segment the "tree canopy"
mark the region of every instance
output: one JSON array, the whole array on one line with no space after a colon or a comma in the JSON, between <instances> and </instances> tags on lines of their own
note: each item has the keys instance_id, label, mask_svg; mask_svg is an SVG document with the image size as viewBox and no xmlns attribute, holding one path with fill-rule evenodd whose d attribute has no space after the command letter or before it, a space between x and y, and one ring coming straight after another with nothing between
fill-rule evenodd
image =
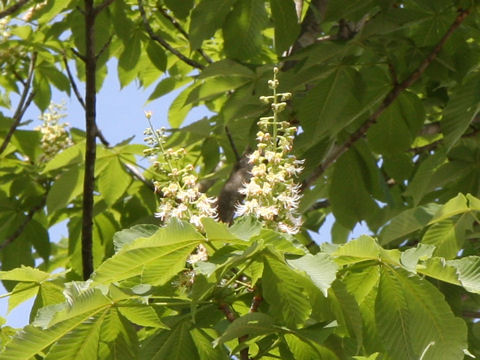
<instances>
[{"instance_id":1,"label":"tree canopy","mask_svg":"<svg viewBox=\"0 0 480 360\"><path fill-rule=\"evenodd\" d=\"M480 14L477 0L94 0L1 0L0 5L0 278L8 292L9 310L34 297L29 325L22 329L0 327L0 359L239 359L243 360L278 359L461 359L480 356L480 84ZM111 105L96 101L112 58L118 59L118 78L123 87L135 82L141 89L154 85L149 102L181 88L168 111L169 129L156 129L154 113L145 113L145 144L133 143L131 138L113 146L101 131L107 119L96 117L97 108ZM63 109L52 102L52 87L76 98L85 111L85 131L62 124ZM331 213L335 219L330 238L317 245L315 235ZM30 105L42 110L42 124L33 130L24 114ZM69 236L58 242L49 239L49 228L66 221ZM185 126L185 117L197 106L205 106L212 114ZM372 233L348 241L350 232L359 223L366 224Z\"/></svg>"}]
</instances>

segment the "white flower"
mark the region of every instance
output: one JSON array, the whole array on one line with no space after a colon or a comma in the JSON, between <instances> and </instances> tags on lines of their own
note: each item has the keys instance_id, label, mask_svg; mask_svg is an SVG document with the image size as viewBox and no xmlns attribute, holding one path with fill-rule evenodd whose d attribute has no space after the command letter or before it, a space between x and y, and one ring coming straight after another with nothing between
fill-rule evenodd
<instances>
[{"instance_id":1,"label":"white flower","mask_svg":"<svg viewBox=\"0 0 480 360\"><path fill-rule=\"evenodd\" d=\"M167 186L162 188L161 190L164 196L167 197L175 197L179 188L178 184L172 182Z\"/></svg>"},{"instance_id":2,"label":"white flower","mask_svg":"<svg viewBox=\"0 0 480 360\"><path fill-rule=\"evenodd\" d=\"M251 181L239 191L242 194L246 195L247 197L250 196L254 196L258 195L262 193L262 189L255 181Z\"/></svg>"},{"instance_id":3,"label":"white flower","mask_svg":"<svg viewBox=\"0 0 480 360\"><path fill-rule=\"evenodd\" d=\"M236 214L239 216L251 214L255 212L255 211L259 206L258 202L255 198L250 200L246 200L244 204L238 204L236 210Z\"/></svg>"},{"instance_id":4,"label":"white flower","mask_svg":"<svg viewBox=\"0 0 480 360\"><path fill-rule=\"evenodd\" d=\"M187 175L183 177L182 180L186 186L192 187L196 185L197 179L194 175Z\"/></svg>"},{"instance_id":5,"label":"white flower","mask_svg":"<svg viewBox=\"0 0 480 360\"><path fill-rule=\"evenodd\" d=\"M168 218L171 212L172 208L171 204L169 203L164 203L158 207L158 211L156 212L155 212L154 216L161 219L163 221L167 218Z\"/></svg>"},{"instance_id":6,"label":"white flower","mask_svg":"<svg viewBox=\"0 0 480 360\"><path fill-rule=\"evenodd\" d=\"M267 207L258 207L255 212L259 217L264 219L267 220L273 220L276 215L278 215L278 209L274 206L269 206Z\"/></svg>"},{"instance_id":7,"label":"white flower","mask_svg":"<svg viewBox=\"0 0 480 360\"><path fill-rule=\"evenodd\" d=\"M187 206L185 204L181 203L176 208L172 209L171 213L172 217L179 218L179 219L182 218L183 214L188 210Z\"/></svg>"}]
</instances>

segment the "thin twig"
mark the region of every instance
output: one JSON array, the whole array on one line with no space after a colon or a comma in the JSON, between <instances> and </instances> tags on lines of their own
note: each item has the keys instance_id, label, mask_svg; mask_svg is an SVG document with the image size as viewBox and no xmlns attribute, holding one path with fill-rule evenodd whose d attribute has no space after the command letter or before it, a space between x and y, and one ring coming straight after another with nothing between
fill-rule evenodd
<instances>
[{"instance_id":1,"label":"thin twig","mask_svg":"<svg viewBox=\"0 0 480 360\"><path fill-rule=\"evenodd\" d=\"M78 58L84 62L86 62L86 57L78 52L75 48L71 48L71 50L75 56L79 57Z\"/></svg>"},{"instance_id":2,"label":"thin twig","mask_svg":"<svg viewBox=\"0 0 480 360\"><path fill-rule=\"evenodd\" d=\"M0 12L0 19L1 19L14 13L31 0L18 0L16 4Z\"/></svg>"},{"instance_id":3,"label":"thin twig","mask_svg":"<svg viewBox=\"0 0 480 360\"><path fill-rule=\"evenodd\" d=\"M166 19L170 21L173 26L188 40L189 36L187 32L183 29L176 19L172 16L161 6L158 7L158 8L160 12ZM196 50L208 63L213 63L214 61L203 51L204 50L200 48Z\"/></svg>"},{"instance_id":4,"label":"thin twig","mask_svg":"<svg viewBox=\"0 0 480 360\"><path fill-rule=\"evenodd\" d=\"M113 35L111 35L108 40L100 50L96 56L97 61L105 51L110 45L113 38Z\"/></svg>"},{"instance_id":5,"label":"thin twig","mask_svg":"<svg viewBox=\"0 0 480 360\"><path fill-rule=\"evenodd\" d=\"M142 0L138 0L138 5L139 9L145 28L151 39L158 42L162 46L180 59L180 60L193 67L201 70L204 69L204 66L196 61L187 57L174 48L169 44L165 40L159 36L155 34L148 21L143 4Z\"/></svg>"},{"instance_id":6,"label":"thin twig","mask_svg":"<svg viewBox=\"0 0 480 360\"><path fill-rule=\"evenodd\" d=\"M241 159L241 157L237 149L232 136L229 130L228 126L225 126L225 132L227 136L227 138L234 153L237 164Z\"/></svg>"},{"instance_id":7,"label":"thin twig","mask_svg":"<svg viewBox=\"0 0 480 360\"><path fill-rule=\"evenodd\" d=\"M41 203L29 210L24 220L20 226L16 229L14 233L7 238L1 245L0 243L0 250L2 250L10 244L14 242L23 232L27 226L33 218L35 214L45 206L46 198L46 196L42 201Z\"/></svg>"},{"instance_id":8,"label":"thin twig","mask_svg":"<svg viewBox=\"0 0 480 360\"><path fill-rule=\"evenodd\" d=\"M224 302L221 302L219 305L219 309L224 313L226 318L229 322L233 322L236 318L235 314L234 313L228 304Z\"/></svg>"},{"instance_id":9,"label":"thin twig","mask_svg":"<svg viewBox=\"0 0 480 360\"><path fill-rule=\"evenodd\" d=\"M132 165L127 163L123 163L123 164L127 170L132 176L136 178L153 191L155 191L155 187L153 183L152 182L147 180L138 170L135 166Z\"/></svg>"},{"instance_id":10,"label":"thin twig","mask_svg":"<svg viewBox=\"0 0 480 360\"><path fill-rule=\"evenodd\" d=\"M110 5L114 0L103 0L105 1L101 4L95 7L93 11L94 12L94 16L96 16L102 11Z\"/></svg>"},{"instance_id":11,"label":"thin twig","mask_svg":"<svg viewBox=\"0 0 480 360\"><path fill-rule=\"evenodd\" d=\"M33 99L33 91L29 96L28 94L30 90L34 72L37 54L33 52L29 67L27 80L23 89L20 99L13 117L14 122L10 128L2 143L0 147L0 154L4 152L10 141L16 129L19 125L26 109L30 104Z\"/></svg>"},{"instance_id":12,"label":"thin twig","mask_svg":"<svg viewBox=\"0 0 480 360\"><path fill-rule=\"evenodd\" d=\"M387 95L376 111L351 135L345 143L333 150L331 154L316 168L308 179L303 183L303 188L308 188L343 154L353 146L359 139L363 138L370 127L375 124L378 118L397 98L403 91L417 81L436 57L448 39L470 13L470 9L462 10L462 8L453 23L428 56L424 59L417 69L401 83L395 86Z\"/></svg>"},{"instance_id":13,"label":"thin twig","mask_svg":"<svg viewBox=\"0 0 480 360\"><path fill-rule=\"evenodd\" d=\"M110 144L104 136L100 129L96 125L96 136L105 147L110 147Z\"/></svg>"},{"instance_id":14,"label":"thin twig","mask_svg":"<svg viewBox=\"0 0 480 360\"><path fill-rule=\"evenodd\" d=\"M79 91L73 76L72 74L65 55L63 57L63 61L66 69L67 75L73 90L75 94L77 99L81 105L84 110L86 109L85 102Z\"/></svg>"}]
</instances>

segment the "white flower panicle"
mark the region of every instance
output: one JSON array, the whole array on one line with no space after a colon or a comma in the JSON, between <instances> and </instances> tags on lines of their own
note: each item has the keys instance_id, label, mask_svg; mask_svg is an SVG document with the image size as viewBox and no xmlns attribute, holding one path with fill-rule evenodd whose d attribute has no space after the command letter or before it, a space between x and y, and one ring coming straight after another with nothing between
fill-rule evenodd
<instances>
[{"instance_id":1,"label":"white flower panicle","mask_svg":"<svg viewBox=\"0 0 480 360\"><path fill-rule=\"evenodd\" d=\"M198 190L198 179L193 165L189 164L185 165L186 150L182 148L176 150L163 148L166 142L165 127L154 131L150 121L152 114L150 111L145 113L150 125L144 132L146 136L144 140L150 148L144 150L144 154L152 159L154 169L166 180L154 180L155 192L161 195L155 216L166 222L171 218L175 218L188 221L202 231L203 227L200 220L205 217L216 219L217 215L216 205L216 199L208 197L203 193Z\"/></svg>"},{"instance_id":2,"label":"white flower panicle","mask_svg":"<svg viewBox=\"0 0 480 360\"><path fill-rule=\"evenodd\" d=\"M66 117L64 105L51 103L46 111L38 118L44 122L42 124L34 129L38 131L42 134L41 143L41 147L44 153L40 159L41 162L46 162L53 158L59 152L73 145L72 140L67 130L69 123L58 123L62 118Z\"/></svg>"},{"instance_id":3,"label":"white flower panicle","mask_svg":"<svg viewBox=\"0 0 480 360\"><path fill-rule=\"evenodd\" d=\"M279 82L276 77L279 68L274 68L274 79L268 81L268 85L273 91L273 96L261 96L259 100L271 106L273 116L263 117L258 121L259 130L257 134L257 148L249 157L249 162L252 166L250 181L239 191L246 196L243 204L237 205L236 216L252 215L263 221L268 227L292 234L297 234L302 223L301 217L296 213L301 197L299 185L295 183L295 178L301 173L303 161L297 159L291 154L294 137L297 129L284 121L279 121L278 114L286 108L286 100L291 99L291 93L277 93Z\"/></svg>"}]
</instances>

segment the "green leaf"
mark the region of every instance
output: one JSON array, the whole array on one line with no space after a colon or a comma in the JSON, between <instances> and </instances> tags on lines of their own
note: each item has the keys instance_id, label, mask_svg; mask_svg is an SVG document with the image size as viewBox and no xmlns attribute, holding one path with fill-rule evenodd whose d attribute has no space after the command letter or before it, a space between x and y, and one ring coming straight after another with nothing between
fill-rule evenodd
<instances>
[{"instance_id":1,"label":"green leaf","mask_svg":"<svg viewBox=\"0 0 480 360\"><path fill-rule=\"evenodd\" d=\"M318 82L316 86L302 99L298 103L299 112L298 116L302 126L310 141L314 142L325 136L334 136L350 123L366 109L362 109L360 101L360 94L365 90L361 88L363 83L357 71L349 67L339 67Z\"/></svg>"},{"instance_id":2,"label":"green leaf","mask_svg":"<svg viewBox=\"0 0 480 360\"><path fill-rule=\"evenodd\" d=\"M123 87L129 84L134 79L137 74L135 70L136 67L139 62L142 51L142 45L140 36L139 32L134 32L128 41L124 45L124 49L122 53L119 58L119 63L118 61L119 69L118 74L121 86Z\"/></svg>"},{"instance_id":3,"label":"green leaf","mask_svg":"<svg viewBox=\"0 0 480 360\"><path fill-rule=\"evenodd\" d=\"M473 219L469 216L462 216L455 220L444 220L434 224L426 231L421 241L423 243L432 245L436 248L434 252L435 256L443 257L449 259L455 258L462 247L465 237L466 228L471 226Z\"/></svg>"},{"instance_id":4,"label":"green leaf","mask_svg":"<svg viewBox=\"0 0 480 360\"><path fill-rule=\"evenodd\" d=\"M399 96L379 117L376 123L368 130L367 139L373 150L379 153L387 155L393 155L408 150L416 136L422 125L424 120L424 109L420 100L413 94L406 93Z\"/></svg>"},{"instance_id":5,"label":"green leaf","mask_svg":"<svg viewBox=\"0 0 480 360\"><path fill-rule=\"evenodd\" d=\"M450 150L466 131L480 110L480 83L478 74L475 74L468 78L452 95L447 105L444 110L441 122L441 126L444 137L444 142L448 150Z\"/></svg>"},{"instance_id":6,"label":"green leaf","mask_svg":"<svg viewBox=\"0 0 480 360\"><path fill-rule=\"evenodd\" d=\"M426 261L420 265L418 265L416 271L421 274L431 277L438 280L460 286L462 285L458 278L458 276L456 268L447 264L447 262L442 258L435 257L430 259Z\"/></svg>"},{"instance_id":7,"label":"green leaf","mask_svg":"<svg viewBox=\"0 0 480 360\"><path fill-rule=\"evenodd\" d=\"M227 76L217 76L209 79L198 82L195 87L188 95L185 101L185 105L192 103L196 103L214 98L240 87L246 83L250 81L250 79L236 76L235 77Z\"/></svg>"},{"instance_id":8,"label":"green leaf","mask_svg":"<svg viewBox=\"0 0 480 360\"><path fill-rule=\"evenodd\" d=\"M44 66L41 66L39 70L40 70L45 77L59 90L64 91L70 95L70 82L66 75L65 75L53 66L48 66L41 64Z\"/></svg>"},{"instance_id":9,"label":"green leaf","mask_svg":"<svg viewBox=\"0 0 480 360\"><path fill-rule=\"evenodd\" d=\"M378 206L367 189L367 185L365 173L366 169L365 162L361 154L354 149L350 149L349 151L342 155L336 164L331 179L331 183L329 191L329 198L333 212L338 222L348 228L352 228L356 222L364 219L371 220L378 214Z\"/></svg>"},{"instance_id":10,"label":"green leaf","mask_svg":"<svg viewBox=\"0 0 480 360\"><path fill-rule=\"evenodd\" d=\"M339 247L336 251L331 254L336 260L340 265L349 264L353 264L364 261L372 260L376 260L380 259L382 249L375 240L371 236L363 235L358 238L351 241Z\"/></svg>"},{"instance_id":11,"label":"green leaf","mask_svg":"<svg viewBox=\"0 0 480 360\"><path fill-rule=\"evenodd\" d=\"M73 330L79 327L90 318L101 312L104 309L97 310L99 309L70 318L70 319L59 323L47 329L43 329L32 325L29 325L19 332L0 355L1 360L30 360L34 355L38 354L48 347ZM91 355L91 346L85 353ZM80 341L85 340L85 337L79 338ZM93 359L91 357L85 359ZM77 344L76 339L74 344Z\"/></svg>"},{"instance_id":12,"label":"green leaf","mask_svg":"<svg viewBox=\"0 0 480 360\"><path fill-rule=\"evenodd\" d=\"M275 33L274 39L275 43L275 48L277 55L282 55L293 43L296 40L300 30L300 25L298 20L294 1L290 0L285 1L279 0L270 0L270 4L274 23Z\"/></svg>"},{"instance_id":13,"label":"green leaf","mask_svg":"<svg viewBox=\"0 0 480 360\"><path fill-rule=\"evenodd\" d=\"M160 360L164 359L175 360L198 360L199 358L196 348L190 333L191 324L189 320L185 320L178 323L173 327L171 331L163 331L152 337L142 346L139 358L139 360Z\"/></svg>"},{"instance_id":14,"label":"green leaf","mask_svg":"<svg viewBox=\"0 0 480 360\"><path fill-rule=\"evenodd\" d=\"M60 176L53 185L48 194L46 203L48 211L50 214L59 209L63 208L73 200L79 197L83 192L83 177L84 169L80 169L77 167L72 167Z\"/></svg>"},{"instance_id":15,"label":"green leaf","mask_svg":"<svg viewBox=\"0 0 480 360\"><path fill-rule=\"evenodd\" d=\"M308 254L297 259L287 261L289 265L298 270L304 271L316 286L321 290L325 297L327 298L328 290L335 279L338 268L336 264L327 253L318 253L315 255Z\"/></svg>"},{"instance_id":16,"label":"green leaf","mask_svg":"<svg viewBox=\"0 0 480 360\"><path fill-rule=\"evenodd\" d=\"M160 319L158 315L153 308L147 304L143 304L138 302L134 302L130 301L130 302L120 304L118 308L119 312L126 318L133 323L141 326L148 327L162 328L169 329Z\"/></svg>"},{"instance_id":17,"label":"green leaf","mask_svg":"<svg viewBox=\"0 0 480 360\"><path fill-rule=\"evenodd\" d=\"M292 334L285 334L284 338L287 344L289 349L293 356L293 359L310 360L326 359L327 360L339 360L339 357L332 351L326 347L322 346L311 341L307 342L303 340Z\"/></svg>"},{"instance_id":18,"label":"green leaf","mask_svg":"<svg viewBox=\"0 0 480 360\"><path fill-rule=\"evenodd\" d=\"M171 221L168 226L162 228L149 238L138 238L131 243L124 246L119 252L99 266L93 276L94 282L105 283L109 283L126 279L142 274L142 282L154 285L161 285L169 280L184 268L186 260L198 244L204 240L202 236L188 223L175 221Z\"/></svg>"},{"instance_id":19,"label":"green leaf","mask_svg":"<svg viewBox=\"0 0 480 360\"><path fill-rule=\"evenodd\" d=\"M190 92L193 90L192 87L194 88L195 84L191 85L193 86L188 87L181 92L175 99L171 104L168 113L168 119L169 123L172 127L176 128L180 127L183 122L193 106L191 103L187 105L186 102Z\"/></svg>"},{"instance_id":20,"label":"green leaf","mask_svg":"<svg viewBox=\"0 0 480 360\"><path fill-rule=\"evenodd\" d=\"M432 220L428 223L431 224L436 223L450 218L456 215L462 214L470 211L467 201L467 199L464 195L460 193L455 197L451 199L439 208Z\"/></svg>"},{"instance_id":21,"label":"green leaf","mask_svg":"<svg viewBox=\"0 0 480 360\"><path fill-rule=\"evenodd\" d=\"M7 312L9 312L20 304L29 299L37 295L39 287L39 283L18 282L10 294L8 302L8 308Z\"/></svg>"},{"instance_id":22,"label":"green leaf","mask_svg":"<svg viewBox=\"0 0 480 360\"><path fill-rule=\"evenodd\" d=\"M180 76L170 76L161 80L156 86L154 90L149 97L147 101L151 101L160 97L172 91L177 88L182 86L192 81L191 79L186 77Z\"/></svg>"},{"instance_id":23,"label":"green leaf","mask_svg":"<svg viewBox=\"0 0 480 360\"><path fill-rule=\"evenodd\" d=\"M20 268L16 268L12 270L8 271L0 271L0 280L9 280L23 282L34 282L39 283L50 278L51 274L31 267L21 266Z\"/></svg>"},{"instance_id":24,"label":"green leaf","mask_svg":"<svg viewBox=\"0 0 480 360\"><path fill-rule=\"evenodd\" d=\"M254 79L256 75L251 69L237 62L230 59L224 59L219 61L212 63L201 72L198 77L200 79L204 79L212 77L223 76L229 76L231 77L236 76L245 78Z\"/></svg>"},{"instance_id":25,"label":"green leaf","mask_svg":"<svg viewBox=\"0 0 480 360\"><path fill-rule=\"evenodd\" d=\"M34 102L40 110L45 111L48 107L50 103L52 95L50 85L47 78L37 71L36 70L33 82L33 90L35 91Z\"/></svg>"},{"instance_id":26,"label":"green leaf","mask_svg":"<svg viewBox=\"0 0 480 360\"><path fill-rule=\"evenodd\" d=\"M378 330L389 356L393 359L417 359L421 357L423 360L444 358L453 359L464 359L463 351L467 346L467 331L465 323L460 319L455 317L441 292L429 282L420 280L417 276L411 276L403 270L394 271L393 269L383 268L375 307Z\"/></svg>"},{"instance_id":27,"label":"green leaf","mask_svg":"<svg viewBox=\"0 0 480 360\"><path fill-rule=\"evenodd\" d=\"M401 254L401 261L402 265L404 265L406 269L415 273L418 262L427 260L431 258L435 250L435 246L426 244L419 244L417 247L408 249Z\"/></svg>"},{"instance_id":28,"label":"green leaf","mask_svg":"<svg viewBox=\"0 0 480 360\"><path fill-rule=\"evenodd\" d=\"M224 243L237 243L246 244L246 242L235 235L227 225L227 224L216 221L211 218L204 218L201 220L207 237L208 241L220 241Z\"/></svg>"},{"instance_id":29,"label":"green leaf","mask_svg":"<svg viewBox=\"0 0 480 360\"><path fill-rule=\"evenodd\" d=\"M398 215L391 219L390 223L383 228L379 236L381 245L384 245L401 238L425 227L431 220L440 207L437 203L426 204L426 205L405 210Z\"/></svg>"},{"instance_id":30,"label":"green leaf","mask_svg":"<svg viewBox=\"0 0 480 360\"><path fill-rule=\"evenodd\" d=\"M64 9L70 5L71 1L64 1L60 2L53 0L48 0L45 6L41 7L38 11L35 11L32 19L38 20L39 24L45 24L47 23L56 16Z\"/></svg>"},{"instance_id":31,"label":"green leaf","mask_svg":"<svg viewBox=\"0 0 480 360\"><path fill-rule=\"evenodd\" d=\"M86 142L82 141L66 149L55 155L55 157L49 161L47 163L42 173L46 173L63 168L70 165L79 164L84 160L84 157L81 149L85 147L85 143Z\"/></svg>"},{"instance_id":32,"label":"green leaf","mask_svg":"<svg viewBox=\"0 0 480 360\"><path fill-rule=\"evenodd\" d=\"M98 180L98 189L103 196L107 204L111 206L120 199L127 190L132 181L131 176L126 172L124 167L120 160L116 157L110 160L108 164L99 175Z\"/></svg>"},{"instance_id":33,"label":"green leaf","mask_svg":"<svg viewBox=\"0 0 480 360\"><path fill-rule=\"evenodd\" d=\"M184 0L180 1L176 0L164 0L165 4L169 9L173 11L174 15L179 18L182 19L186 18L189 14L194 4L194 0Z\"/></svg>"},{"instance_id":34,"label":"green leaf","mask_svg":"<svg viewBox=\"0 0 480 360\"><path fill-rule=\"evenodd\" d=\"M162 72L166 70L167 61L167 57L162 47L155 42L154 41L150 41L147 46L146 51L150 60L151 60L152 64L154 64L156 68L162 71Z\"/></svg>"},{"instance_id":35,"label":"green leaf","mask_svg":"<svg viewBox=\"0 0 480 360\"><path fill-rule=\"evenodd\" d=\"M97 352L99 344L100 333L100 329L108 310L105 310L95 316L90 317L83 323L76 327L52 346L44 360L89 360L97 358Z\"/></svg>"},{"instance_id":36,"label":"green leaf","mask_svg":"<svg viewBox=\"0 0 480 360\"><path fill-rule=\"evenodd\" d=\"M404 193L405 196L410 196L413 198L414 206L418 205L424 196L426 192L430 191L430 184L432 179L432 175L439 166L443 164L445 160L445 156L444 152L440 150L436 152L432 155L428 157L423 161L419 165L417 170L414 175L412 180L409 183L407 189Z\"/></svg>"},{"instance_id":37,"label":"green leaf","mask_svg":"<svg viewBox=\"0 0 480 360\"><path fill-rule=\"evenodd\" d=\"M263 0L244 0L236 2L232 10L228 15L223 25L224 49L229 58L243 60L251 58L260 54L263 45L262 30L267 24L268 19Z\"/></svg>"},{"instance_id":38,"label":"green leaf","mask_svg":"<svg viewBox=\"0 0 480 360\"><path fill-rule=\"evenodd\" d=\"M276 256L270 255L266 255L264 259L264 267L262 283L263 296L270 306L270 314L274 314L275 317L283 320L287 326L293 328L297 325L303 323L307 318L311 311L311 307L303 287L301 285L303 278L298 274L285 263L279 260Z\"/></svg>"},{"instance_id":39,"label":"green leaf","mask_svg":"<svg viewBox=\"0 0 480 360\"><path fill-rule=\"evenodd\" d=\"M329 293L331 297L331 307L336 319L341 326L345 328L346 334L355 339L356 343L356 352L358 353L363 344L363 325L362 316L360 312L359 306L354 296L348 292L345 285L339 281L335 281L332 285L332 287Z\"/></svg>"},{"instance_id":40,"label":"green leaf","mask_svg":"<svg viewBox=\"0 0 480 360\"><path fill-rule=\"evenodd\" d=\"M458 278L464 288L468 291L479 294L480 292L480 257L476 256L471 256L460 259L447 261L447 265L455 268L458 275Z\"/></svg>"},{"instance_id":41,"label":"green leaf","mask_svg":"<svg viewBox=\"0 0 480 360\"><path fill-rule=\"evenodd\" d=\"M129 229L125 229L115 233L113 240L115 251L116 252L120 251L123 246L132 242L136 239L142 237L150 237L160 228L156 225L150 224L141 224L139 225L135 225Z\"/></svg>"},{"instance_id":42,"label":"green leaf","mask_svg":"<svg viewBox=\"0 0 480 360\"><path fill-rule=\"evenodd\" d=\"M217 29L221 28L228 13L229 13L232 6L237 0L201 0L197 6L192 10L191 19L189 30L189 35L190 45L193 50L200 48L203 41L212 37Z\"/></svg>"},{"instance_id":43,"label":"green leaf","mask_svg":"<svg viewBox=\"0 0 480 360\"><path fill-rule=\"evenodd\" d=\"M268 315L263 313L255 312L253 313L248 313L234 320L227 328L222 335L222 336L215 340L213 344L214 347L234 339L247 335L251 338L262 335L265 335L279 331L274 325L274 320Z\"/></svg>"},{"instance_id":44,"label":"green leaf","mask_svg":"<svg viewBox=\"0 0 480 360\"><path fill-rule=\"evenodd\" d=\"M229 360L230 358L224 346L217 346L215 349L212 345L213 340L211 336L207 333L208 329L207 330L195 328L190 331L190 332L196 348L199 354L200 360ZM215 332L210 330L209 332L215 334Z\"/></svg>"}]
</instances>

